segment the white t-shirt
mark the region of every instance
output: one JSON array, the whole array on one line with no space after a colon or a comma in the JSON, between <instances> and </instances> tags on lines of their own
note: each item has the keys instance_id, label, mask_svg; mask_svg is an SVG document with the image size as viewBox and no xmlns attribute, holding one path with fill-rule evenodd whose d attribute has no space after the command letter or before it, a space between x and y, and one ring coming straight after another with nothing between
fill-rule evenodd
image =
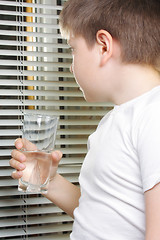
<instances>
[{"instance_id":1,"label":"white t-shirt","mask_svg":"<svg viewBox=\"0 0 160 240\"><path fill-rule=\"evenodd\" d=\"M145 219L144 192L160 182L160 85L150 91L130 101L119 106L115 106L113 110L106 115L100 122L96 131L89 137L88 144L88 152L84 161L79 179L81 188L81 195L79 203L79 207L75 209L74 214L75 220L73 226L73 231L71 235L71 240L145 240Z\"/></svg>"}]
</instances>

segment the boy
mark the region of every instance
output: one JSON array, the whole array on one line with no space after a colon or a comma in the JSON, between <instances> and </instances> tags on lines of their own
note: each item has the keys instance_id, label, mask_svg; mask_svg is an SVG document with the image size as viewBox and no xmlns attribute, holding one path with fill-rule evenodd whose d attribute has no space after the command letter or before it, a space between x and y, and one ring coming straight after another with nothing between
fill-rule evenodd
<instances>
[{"instance_id":1,"label":"boy","mask_svg":"<svg viewBox=\"0 0 160 240\"><path fill-rule=\"evenodd\" d=\"M160 77L159 73L160 45L159 37L160 31L160 0L68 0L61 14L60 23L62 31L72 49L73 61L71 68L86 100L90 102L112 102L116 105L113 110L102 119L96 131L89 137L88 146L88 153L84 161L79 179L80 183L80 189L67 181L61 176L54 173L46 196L75 219L70 240L160 240L160 234L160 137ZM25 165L25 155L13 149L10 165L18 170L11 175L17 179L22 176ZM62 155L58 150L52 153L53 165L57 165ZM18 149L22 148L22 143L19 138L15 144Z\"/></svg>"}]
</instances>

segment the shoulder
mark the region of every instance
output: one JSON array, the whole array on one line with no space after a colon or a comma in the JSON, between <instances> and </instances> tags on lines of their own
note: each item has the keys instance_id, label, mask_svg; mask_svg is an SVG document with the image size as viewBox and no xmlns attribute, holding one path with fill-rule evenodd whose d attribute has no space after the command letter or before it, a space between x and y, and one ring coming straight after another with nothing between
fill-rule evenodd
<instances>
[{"instance_id":1,"label":"shoulder","mask_svg":"<svg viewBox=\"0 0 160 240\"><path fill-rule=\"evenodd\" d=\"M160 100L157 102L151 103L146 106L142 109L141 110L137 115L135 119L135 124L139 133L140 134L144 133L143 132L148 130L149 132L151 129L153 130L158 127L160 127Z\"/></svg>"},{"instance_id":2,"label":"shoulder","mask_svg":"<svg viewBox=\"0 0 160 240\"><path fill-rule=\"evenodd\" d=\"M141 97L140 96L139 101L137 101L134 107L134 126L135 130L142 131L145 129L143 128L150 130L148 129L155 124L155 128L156 126L160 120L160 86L157 87L153 89L149 92L145 94Z\"/></svg>"}]
</instances>

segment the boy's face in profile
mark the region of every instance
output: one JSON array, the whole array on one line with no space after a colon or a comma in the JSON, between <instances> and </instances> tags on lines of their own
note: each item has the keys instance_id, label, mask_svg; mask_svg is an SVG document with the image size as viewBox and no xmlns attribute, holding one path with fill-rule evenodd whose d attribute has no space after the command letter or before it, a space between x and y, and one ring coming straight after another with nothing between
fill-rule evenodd
<instances>
[{"instance_id":1,"label":"boy's face in profile","mask_svg":"<svg viewBox=\"0 0 160 240\"><path fill-rule=\"evenodd\" d=\"M84 38L82 37L75 37L71 36L68 41L69 46L70 45L72 52L73 61L71 67L71 71L72 71L79 86L82 91L86 101L91 102L101 101L102 96L101 91L104 87L103 82L100 75L99 74L99 60L98 53L99 49L96 44L91 48L89 48Z\"/></svg>"}]
</instances>

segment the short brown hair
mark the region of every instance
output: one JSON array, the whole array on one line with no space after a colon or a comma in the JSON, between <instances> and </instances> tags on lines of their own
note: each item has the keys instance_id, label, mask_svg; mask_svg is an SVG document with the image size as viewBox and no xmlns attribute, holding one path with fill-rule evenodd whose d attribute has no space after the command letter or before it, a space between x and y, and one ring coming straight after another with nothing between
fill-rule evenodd
<instances>
[{"instance_id":1,"label":"short brown hair","mask_svg":"<svg viewBox=\"0 0 160 240\"><path fill-rule=\"evenodd\" d=\"M93 46L96 40L96 35L97 31L103 29L109 32L112 36L112 37L120 42L122 53L122 61L128 63L138 63L150 65L159 68L160 60L160 0L68 0L65 4L60 16L60 23L62 34L66 36L66 34L72 33L76 36L83 36L89 46Z\"/></svg>"}]
</instances>

